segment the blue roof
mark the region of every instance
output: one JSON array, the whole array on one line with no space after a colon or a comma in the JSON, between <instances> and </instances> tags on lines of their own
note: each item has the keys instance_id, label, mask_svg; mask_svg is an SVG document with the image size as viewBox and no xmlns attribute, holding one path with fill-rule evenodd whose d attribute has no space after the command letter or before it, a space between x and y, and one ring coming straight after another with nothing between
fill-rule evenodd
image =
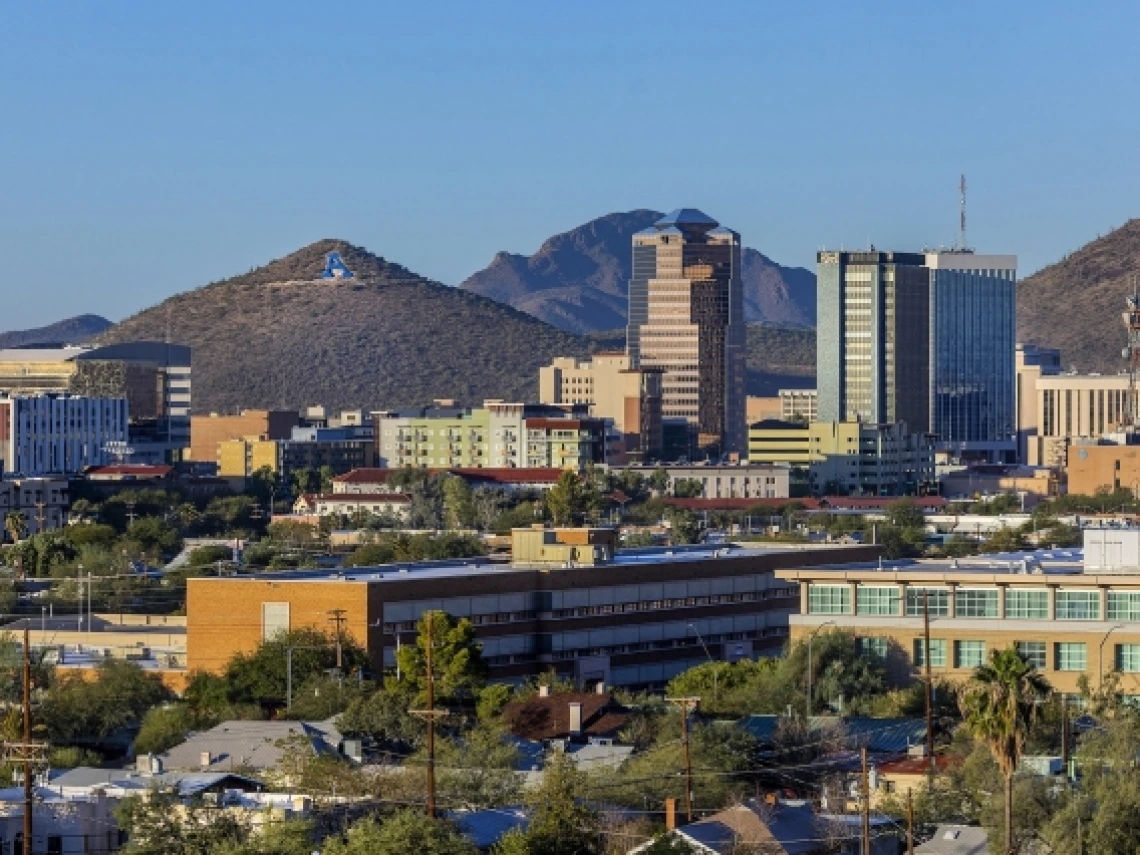
<instances>
[{"instance_id":1,"label":"blue roof","mask_svg":"<svg viewBox=\"0 0 1140 855\"><path fill-rule=\"evenodd\" d=\"M466 812L462 811L449 812L449 816L456 824L460 832L480 850L488 849L498 843L501 838L514 829L526 829L530 822L528 813L520 807L505 807Z\"/></svg>"},{"instance_id":2,"label":"blue roof","mask_svg":"<svg viewBox=\"0 0 1140 855\"><path fill-rule=\"evenodd\" d=\"M694 225L716 227L719 223L699 210L692 208L679 208L672 211L657 221L655 225L659 227L667 226Z\"/></svg>"},{"instance_id":3,"label":"blue roof","mask_svg":"<svg viewBox=\"0 0 1140 855\"><path fill-rule=\"evenodd\" d=\"M925 719L895 718L878 718L813 716L809 723L811 731L822 731L833 726L840 727L845 735L845 747L849 749L865 747L872 753L905 753L910 746L924 744L926 732ZM750 715L738 722L738 726L763 743L772 743L782 716L774 715Z\"/></svg>"}]
</instances>

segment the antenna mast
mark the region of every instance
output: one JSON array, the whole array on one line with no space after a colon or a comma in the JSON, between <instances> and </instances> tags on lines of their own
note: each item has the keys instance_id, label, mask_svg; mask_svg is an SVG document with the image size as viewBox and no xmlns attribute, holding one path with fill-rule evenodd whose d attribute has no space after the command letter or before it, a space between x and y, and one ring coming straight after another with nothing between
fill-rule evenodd
<instances>
[{"instance_id":1,"label":"antenna mast","mask_svg":"<svg viewBox=\"0 0 1140 855\"><path fill-rule=\"evenodd\" d=\"M1128 342L1121 355L1128 360L1129 383L1125 411L1122 421L1125 428L1130 430L1135 427L1138 415L1137 400L1137 388L1140 375L1140 280L1135 274L1131 276L1132 293L1126 297L1127 310L1121 314L1127 332Z\"/></svg>"},{"instance_id":2,"label":"antenna mast","mask_svg":"<svg viewBox=\"0 0 1140 855\"><path fill-rule=\"evenodd\" d=\"M967 186L966 177L963 173L960 177L960 182L959 186L960 196L959 250L965 251L968 249L966 223L966 194Z\"/></svg>"}]
</instances>

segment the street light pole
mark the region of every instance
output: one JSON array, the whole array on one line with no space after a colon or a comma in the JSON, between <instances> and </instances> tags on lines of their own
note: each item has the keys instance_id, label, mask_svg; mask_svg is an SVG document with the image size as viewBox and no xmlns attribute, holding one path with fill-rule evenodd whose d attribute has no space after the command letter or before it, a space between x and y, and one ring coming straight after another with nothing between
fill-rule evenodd
<instances>
[{"instance_id":1,"label":"street light pole","mask_svg":"<svg viewBox=\"0 0 1140 855\"><path fill-rule=\"evenodd\" d=\"M1124 628L1124 624L1116 624L1107 631L1100 642L1098 654L1098 688L1103 689L1104 670L1103 667L1103 648L1109 637L1115 630Z\"/></svg>"},{"instance_id":2,"label":"street light pole","mask_svg":"<svg viewBox=\"0 0 1140 855\"><path fill-rule=\"evenodd\" d=\"M832 620L823 623L816 627L814 631L809 635L807 642L807 679L806 698L805 725L810 719L812 708L812 643L815 637L824 627L836 625L836 621Z\"/></svg>"}]
</instances>

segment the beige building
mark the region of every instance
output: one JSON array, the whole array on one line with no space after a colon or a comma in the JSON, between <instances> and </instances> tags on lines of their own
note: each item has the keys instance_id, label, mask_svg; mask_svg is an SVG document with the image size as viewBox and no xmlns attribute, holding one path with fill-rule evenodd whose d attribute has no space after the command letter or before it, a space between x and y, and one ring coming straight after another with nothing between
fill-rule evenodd
<instances>
[{"instance_id":1,"label":"beige building","mask_svg":"<svg viewBox=\"0 0 1140 855\"><path fill-rule=\"evenodd\" d=\"M931 434L911 433L903 423L879 425L854 422L816 422L762 421L749 427L749 464L786 464L799 471L814 494L847 494L896 495L928 492L936 484L934 464L934 442Z\"/></svg>"},{"instance_id":2,"label":"beige building","mask_svg":"<svg viewBox=\"0 0 1140 855\"><path fill-rule=\"evenodd\" d=\"M1069 446L1079 439L1095 440L1118 432L1125 414L1128 390L1128 374L1113 375L1061 373L1059 351L1022 343L1017 349L1017 430L1021 460L1029 465L1063 468L1067 465Z\"/></svg>"},{"instance_id":3,"label":"beige building","mask_svg":"<svg viewBox=\"0 0 1140 855\"><path fill-rule=\"evenodd\" d=\"M1067 465L1068 493L1091 495L1102 489L1112 492L1120 489L1129 490L1135 495L1140 495L1140 445L1126 444L1101 444L1079 442L1067 447Z\"/></svg>"},{"instance_id":4,"label":"beige building","mask_svg":"<svg viewBox=\"0 0 1140 855\"><path fill-rule=\"evenodd\" d=\"M782 389L777 393L780 404L780 418L784 420L802 420L808 422L814 422L818 420L818 393L816 389Z\"/></svg>"},{"instance_id":5,"label":"beige building","mask_svg":"<svg viewBox=\"0 0 1140 855\"><path fill-rule=\"evenodd\" d=\"M790 619L792 640L832 627L854 633L865 653L881 657L895 678L904 683L919 676L925 662L924 604L930 616L930 660L933 677L964 680L989 659L990 652L1014 645L1063 693L1076 695L1082 675L1096 688L1110 671L1120 672L1122 694L1140 699L1140 529L1085 529L1084 550L1043 550L1011 556L980 556L968 559L835 564L777 571L777 577L800 585L800 611Z\"/></svg>"},{"instance_id":6,"label":"beige building","mask_svg":"<svg viewBox=\"0 0 1140 855\"><path fill-rule=\"evenodd\" d=\"M212 414L205 416L192 416L191 421L191 445L189 459L197 462L220 463L220 443L249 438L265 440L289 439L293 428L299 424L299 414L295 411L243 410L239 415L223 416Z\"/></svg>"},{"instance_id":7,"label":"beige building","mask_svg":"<svg viewBox=\"0 0 1140 855\"><path fill-rule=\"evenodd\" d=\"M629 356L623 351L596 353L591 360L581 361L567 357L556 358L551 364L540 369L540 403L551 405L572 404L587 405L591 416L612 421L615 434L608 444L609 457L613 463L647 460L660 456L662 448L662 371L654 369L632 369Z\"/></svg>"},{"instance_id":8,"label":"beige building","mask_svg":"<svg viewBox=\"0 0 1140 855\"><path fill-rule=\"evenodd\" d=\"M746 400L746 416L748 425L759 421L781 418L781 400L779 396L748 396Z\"/></svg>"}]
</instances>

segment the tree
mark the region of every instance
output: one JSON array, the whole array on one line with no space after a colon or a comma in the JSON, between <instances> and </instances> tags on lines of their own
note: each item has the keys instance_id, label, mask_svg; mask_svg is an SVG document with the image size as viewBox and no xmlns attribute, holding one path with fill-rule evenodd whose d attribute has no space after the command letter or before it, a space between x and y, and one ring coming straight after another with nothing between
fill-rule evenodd
<instances>
[{"instance_id":1,"label":"tree","mask_svg":"<svg viewBox=\"0 0 1140 855\"><path fill-rule=\"evenodd\" d=\"M147 516L136 520L130 525L127 531L127 537L138 544L139 548L145 553L155 558L175 553L182 549L182 539L178 531L175 527L158 517Z\"/></svg>"},{"instance_id":2,"label":"tree","mask_svg":"<svg viewBox=\"0 0 1140 855\"><path fill-rule=\"evenodd\" d=\"M888 504L884 509L888 524L902 529L913 528L923 529L925 525L925 518L923 512L912 499L905 498Z\"/></svg>"},{"instance_id":3,"label":"tree","mask_svg":"<svg viewBox=\"0 0 1140 855\"><path fill-rule=\"evenodd\" d=\"M437 704L473 697L486 681L488 668L481 654L482 646L476 639L474 627L468 619L456 619L443 611L428 611L421 616L415 644L402 646L397 654L402 680L402 684L390 679L388 685L394 690L406 689L422 695L426 687L426 654L430 629L435 698Z\"/></svg>"},{"instance_id":4,"label":"tree","mask_svg":"<svg viewBox=\"0 0 1140 855\"><path fill-rule=\"evenodd\" d=\"M658 467L649 477L649 484L654 493L662 497L667 492L670 482L670 477L666 469L662 467Z\"/></svg>"},{"instance_id":5,"label":"tree","mask_svg":"<svg viewBox=\"0 0 1140 855\"><path fill-rule=\"evenodd\" d=\"M344 839L327 838L323 851L324 855L441 855L476 855L477 849L448 822L431 818L420 810L409 809L396 812L382 821L369 817L353 823Z\"/></svg>"},{"instance_id":6,"label":"tree","mask_svg":"<svg viewBox=\"0 0 1140 855\"><path fill-rule=\"evenodd\" d=\"M701 522L695 514L684 509L670 506L666 510L665 515L670 527L670 541L676 545L693 544L699 540L701 529Z\"/></svg>"},{"instance_id":7,"label":"tree","mask_svg":"<svg viewBox=\"0 0 1140 855\"><path fill-rule=\"evenodd\" d=\"M676 480L673 489L673 495L677 498L698 498L704 493L704 486L700 480L693 478L686 478Z\"/></svg>"},{"instance_id":8,"label":"tree","mask_svg":"<svg viewBox=\"0 0 1140 855\"><path fill-rule=\"evenodd\" d=\"M321 485L321 480L320 475L317 471L310 467L305 467L294 470L292 474L293 488L292 492L295 498L305 494L313 494L319 492Z\"/></svg>"},{"instance_id":9,"label":"tree","mask_svg":"<svg viewBox=\"0 0 1140 855\"><path fill-rule=\"evenodd\" d=\"M993 652L989 663L978 667L960 695L960 706L967 727L988 746L1004 777L1004 845L1009 855L1017 852L1013 835L1013 776L1017 769L1026 739L1038 714L1038 703L1047 697L1051 686L1018 652L1015 646L1002 650Z\"/></svg>"},{"instance_id":10,"label":"tree","mask_svg":"<svg viewBox=\"0 0 1140 855\"><path fill-rule=\"evenodd\" d=\"M410 753L421 741L424 727L422 720L408 714L409 693L405 691L392 691L381 689L352 702L339 720L339 727L342 732L357 737L369 738L380 750L401 754Z\"/></svg>"},{"instance_id":11,"label":"tree","mask_svg":"<svg viewBox=\"0 0 1140 855\"><path fill-rule=\"evenodd\" d=\"M176 703L166 706L151 708L144 716L133 746L134 752L139 755L161 753L185 740L186 736L196 725L195 718L187 704Z\"/></svg>"},{"instance_id":12,"label":"tree","mask_svg":"<svg viewBox=\"0 0 1140 855\"><path fill-rule=\"evenodd\" d=\"M517 769L521 754L516 745L508 740L502 728L486 724L482 724L467 731L454 740L448 739L437 744L440 778L439 787L449 803L466 809L477 810L516 803L521 793L521 782Z\"/></svg>"},{"instance_id":13,"label":"tree","mask_svg":"<svg viewBox=\"0 0 1140 855\"><path fill-rule=\"evenodd\" d=\"M23 511L15 510L7 513L5 517L5 529L14 544L19 542L23 537L27 530L27 524L26 517Z\"/></svg>"},{"instance_id":14,"label":"tree","mask_svg":"<svg viewBox=\"0 0 1140 855\"><path fill-rule=\"evenodd\" d=\"M598 830L598 815L582 800L585 793L585 779L568 756L557 751L546 761L541 782L532 795L531 801L534 811L526 836L530 853L546 855L601 855L603 848L601 836Z\"/></svg>"},{"instance_id":15,"label":"tree","mask_svg":"<svg viewBox=\"0 0 1140 855\"><path fill-rule=\"evenodd\" d=\"M567 470L562 473L556 483L548 492L546 496L546 506L551 515L556 526L570 525L583 514L586 506L586 499L582 479L574 472Z\"/></svg>"},{"instance_id":16,"label":"tree","mask_svg":"<svg viewBox=\"0 0 1140 855\"><path fill-rule=\"evenodd\" d=\"M475 522L475 505L472 491L470 486L464 478L456 476L447 476L443 483L443 503L448 527L457 529L464 528L471 528Z\"/></svg>"},{"instance_id":17,"label":"tree","mask_svg":"<svg viewBox=\"0 0 1140 855\"><path fill-rule=\"evenodd\" d=\"M336 666L336 638L311 628L278 633L273 637L262 642L251 654L239 653L228 663L225 673L226 693L230 702L280 706L287 702L287 680L288 650L292 648L292 680L295 688ZM349 633L343 633L341 639L343 669L349 671L367 665L367 655Z\"/></svg>"},{"instance_id":18,"label":"tree","mask_svg":"<svg viewBox=\"0 0 1140 855\"><path fill-rule=\"evenodd\" d=\"M51 737L61 742L76 744L98 743L117 731L137 724L150 708L168 699L170 694L157 675L145 671L133 663L111 660L100 663L92 680L77 672L59 673L44 696L40 709L40 716Z\"/></svg>"}]
</instances>

